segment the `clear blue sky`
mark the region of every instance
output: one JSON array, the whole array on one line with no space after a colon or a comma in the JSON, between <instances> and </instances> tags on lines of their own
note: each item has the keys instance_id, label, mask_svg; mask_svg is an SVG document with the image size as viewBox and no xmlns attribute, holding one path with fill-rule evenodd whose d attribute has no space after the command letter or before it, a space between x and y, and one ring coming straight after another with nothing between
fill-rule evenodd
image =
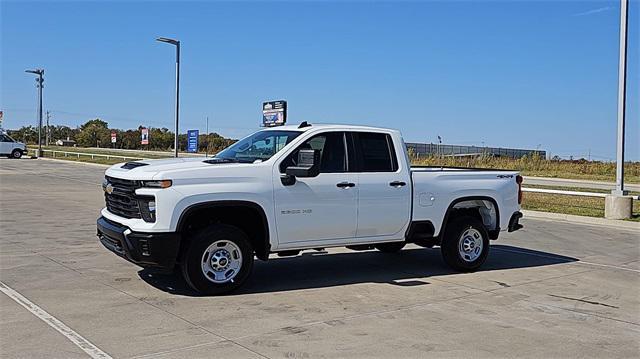
<instances>
[{"instance_id":1,"label":"clear blue sky","mask_svg":"<svg viewBox=\"0 0 640 359\"><path fill-rule=\"evenodd\" d=\"M236 138L257 129L261 120L260 103L268 99L288 99L290 122L331 122L379 125L401 129L407 141L435 142L440 134L446 143L541 148L560 155L586 156L590 148L593 159L615 158L619 1L523 2L519 1L469 2L28 2L1 1L1 79L0 108L5 111L5 129L35 123L36 82L23 70L38 66L46 68L45 108L52 112L52 123L76 126L98 116L117 128L134 128L140 125L173 128L173 47L153 41L157 36L176 37L182 41L181 132L194 128L204 130L205 116L210 116L210 130ZM627 158L640 160L639 88L640 70L640 1L631 0L630 14Z\"/></svg>"}]
</instances>

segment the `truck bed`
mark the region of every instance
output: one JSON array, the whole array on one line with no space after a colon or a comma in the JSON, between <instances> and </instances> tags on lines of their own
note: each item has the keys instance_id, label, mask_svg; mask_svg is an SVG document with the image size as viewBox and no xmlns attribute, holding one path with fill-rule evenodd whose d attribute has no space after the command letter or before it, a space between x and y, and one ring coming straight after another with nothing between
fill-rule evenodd
<instances>
[{"instance_id":1,"label":"truck bed","mask_svg":"<svg viewBox=\"0 0 640 359\"><path fill-rule=\"evenodd\" d=\"M518 200L518 185L515 181L518 171L474 168L421 166L412 166L410 170L413 184L412 221L431 221L434 227L436 235L440 232L444 217L450 206L461 200L472 201L486 204L490 210L492 206L497 208L498 226L502 230L506 230L511 215L519 209Z\"/></svg>"}]
</instances>

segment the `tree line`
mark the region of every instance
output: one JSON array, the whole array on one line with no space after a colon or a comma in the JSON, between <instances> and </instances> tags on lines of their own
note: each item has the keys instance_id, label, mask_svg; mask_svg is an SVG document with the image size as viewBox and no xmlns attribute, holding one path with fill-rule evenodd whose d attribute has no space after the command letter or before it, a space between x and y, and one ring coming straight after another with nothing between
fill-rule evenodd
<instances>
[{"instance_id":1,"label":"tree line","mask_svg":"<svg viewBox=\"0 0 640 359\"><path fill-rule=\"evenodd\" d=\"M73 140L78 147L93 147L127 149L161 150L167 151L173 148L174 140L174 133L166 128L159 128L149 127L149 145L141 145L141 131L144 127L140 126L136 129L130 129L126 130L109 128L108 123L99 119L93 119L76 128L61 125L49 126L50 138L50 144L54 144L58 140ZM215 153L232 144L237 140L226 138L216 133L199 134L199 151ZM17 130L8 130L10 137L28 144L37 144L38 128L33 126L24 126ZM182 151L186 150L187 142L187 134L178 135L179 143L179 149ZM115 146L111 141L111 132L116 132L116 141ZM46 128L43 127L42 141L44 145Z\"/></svg>"}]
</instances>

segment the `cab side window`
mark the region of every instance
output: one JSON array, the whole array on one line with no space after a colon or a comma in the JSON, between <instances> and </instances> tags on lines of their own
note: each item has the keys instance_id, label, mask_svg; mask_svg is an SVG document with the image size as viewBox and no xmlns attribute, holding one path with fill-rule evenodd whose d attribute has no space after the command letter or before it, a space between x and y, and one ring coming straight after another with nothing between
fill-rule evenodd
<instances>
[{"instance_id":1,"label":"cab side window","mask_svg":"<svg viewBox=\"0 0 640 359\"><path fill-rule=\"evenodd\" d=\"M398 165L392 140L390 135L382 133L374 133L360 132L355 134L356 140L356 145L358 149L360 168L361 172L394 172L398 170Z\"/></svg>"},{"instance_id":2,"label":"cab side window","mask_svg":"<svg viewBox=\"0 0 640 359\"><path fill-rule=\"evenodd\" d=\"M347 163L345 145L345 136L343 132L331 132L317 135L306 141L290 154L280 165L280 172L284 173L287 167L297 165L298 151L302 149L311 149L320 151L320 156L319 173L338 173L347 172Z\"/></svg>"}]
</instances>

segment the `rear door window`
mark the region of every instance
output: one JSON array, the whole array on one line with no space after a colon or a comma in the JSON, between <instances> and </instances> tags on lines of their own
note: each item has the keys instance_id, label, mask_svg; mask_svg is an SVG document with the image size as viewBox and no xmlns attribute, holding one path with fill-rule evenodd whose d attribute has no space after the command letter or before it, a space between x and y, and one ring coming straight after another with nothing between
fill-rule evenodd
<instances>
[{"instance_id":1,"label":"rear door window","mask_svg":"<svg viewBox=\"0 0 640 359\"><path fill-rule=\"evenodd\" d=\"M354 134L359 161L359 172L395 172L398 168L397 161L392 141L391 136L387 134L381 133L358 132Z\"/></svg>"}]
</instances>

